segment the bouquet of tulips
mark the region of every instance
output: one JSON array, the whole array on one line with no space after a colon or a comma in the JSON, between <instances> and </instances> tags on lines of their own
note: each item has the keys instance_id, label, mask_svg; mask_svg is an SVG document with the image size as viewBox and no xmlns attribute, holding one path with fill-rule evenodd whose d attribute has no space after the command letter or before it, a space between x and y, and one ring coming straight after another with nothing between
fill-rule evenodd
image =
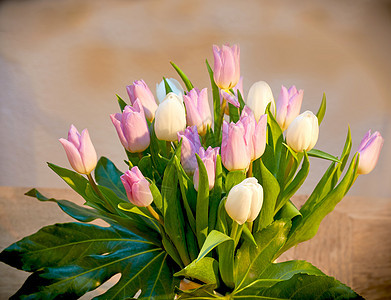
<instances>
[{"instance_id":1,"label":"bouquet of tulips","mask_svg":"<svg viewBox=\"0 0 391 300\"><path fill-rule=\"evenodd\" d=\"M80 222L50 225L1 251L0 260L14 267L33 273L12 298L41 299L73 299L93 290L118 273L121 279L96 299L213 299L357 299L362 298L349 288L304 260L277 262L277 258L288 249L314 236L322 220L345 195L359 174L367 174L375 167L384 141L380 134L368 132L350 161L351 143L350 128L341 155L335 156L314 148L326 108L326 100L324 94L317 114L307 111L300 114L303 92L294 86L288 89L283 86L276 102L268 83L261 81L254 83L244 98L240 74L239 46L213 46L214 68L206 61L213 99L213 114L209 106L207 89L198 90L178 66L171 62L186 87L185 91L177 80L164 78L155 91L158 103L143 79L127 87L131 106L117 95L121 112L110 116L127 156L126 163L127 171L123 174L106 156L98 159L86 128L81 133L72 125L67 139L59 139L74 171L49 163L49 167L86 201L83 207L66 200L48 199L34 188L25 194L41 201L55 201L66 214ZM303 206L299 210L290 200L308 176L311 158L330 160L330 165ZM104 220L109 226L103 227L87 223L97 219Z\"/></svg>"}]
</instances>

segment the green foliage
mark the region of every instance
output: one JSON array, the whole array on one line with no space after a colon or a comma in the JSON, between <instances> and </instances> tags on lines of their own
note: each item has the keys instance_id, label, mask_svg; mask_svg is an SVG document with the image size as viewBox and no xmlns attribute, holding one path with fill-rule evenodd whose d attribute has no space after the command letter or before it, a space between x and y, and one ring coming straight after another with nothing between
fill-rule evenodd
<instances>
[{"instance_id":1,"label":"green foliage","mask_svg":"<svg viewBox=\"0 0 391 300\"><path fill-rule=\"evenodd\" d=\"M174 68L185 84L186 87L188 91L189 91L195 87L193 85L187 76L184 73L174 62L170 62L170 63Z\"/></svg>"}]
</instances>

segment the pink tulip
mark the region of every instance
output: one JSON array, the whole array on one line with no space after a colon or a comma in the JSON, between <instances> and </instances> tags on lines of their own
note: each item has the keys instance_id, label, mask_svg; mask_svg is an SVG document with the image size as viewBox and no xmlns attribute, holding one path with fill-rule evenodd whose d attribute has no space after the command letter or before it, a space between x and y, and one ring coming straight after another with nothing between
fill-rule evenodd
<instances>
[{"instance_id":1,"label":"pink tulip","mask_svg":"<svg viewBox=\"0 0 391 300\"><path fill-rule=\"evenodd\" d=\"M132 105L134 105L136 98L140 100L143 106L145 115L148 120L152 122L154 118L155 112L158 106L157 105L154 97L152 93L146 83L142 80L135 80L132 85L128 85L126 88Z\"/></svg>"},{"instance_id":2,"label":"pink tulip","mask_svg":"<svg viewBox=\"0 0 391 300\"><path fill-rule=\"evenodd\" d=\"M182 139L181 150L181 163L185 172L189 175L193 175L195 170L197 166L197 160L195 154L196 152L197 154L201 146L200 139L196 126L189 127L188 127L183 131L177 133L178 141Z\"/></svg>"},{"instance_id":3,"label":"pink tulip","mask_svg":"<svg viewBox=\"0 0 391 300\"><path fill-rule=\"evenodd\" d=\"M115 127L118 134L120 140L124 148L131 153L140 152L144 150L149 146L150 142L150 137L147 123L145 118L144 113L143 107L139 99L136 99L133 106L126 106L122 114L118 113L110 115L110 117Z\"/></svg>"},{"instance_id":4,"label":"pink tulip","mask_svg":"<svg viewBox=\"0 0 391 300\"><path fill-rule=\"evenodd\" d=\"M206 132L208 124L210 127L212 123L212 118L208 100L207 89L205 88L200 91L197 89L192 89L188 94L183 97L186 108L187 116L186 114L187 126L197 126L198 132L199 134L204 135Z\"/></svg>"},{"instance_id":5,"label":"pink tulip","mask_svg":"<svg viewBox=\"0 0 391 300\"><path fill-rule=\"evenodd\" d=\"M216 84L219 88L227 90L232 88L238 83L240 76L240 50L238 44L231 47L228 45L223 45L221 49L215 45L213 46L214 64L214 80Z\"/></svg>"},{"instance_id":6,"label":"pink tulip","mask_svg":"<svg viewBox=\"0 0 391 300\"><path fill-rule=\"evenodd\" d=\"M221 156L223 165L230 171L235 170L240 170L247 169L251 161L252 141L251 136L251 132L250 127L245 127L241 120L236 123L231 122L229 125L224 119L223 124L222 138L221 151Z\"/></svg>"},{"instance_id":7,"label":"pink tulip","mask_svg":"<svg viewBox=\"0 0 391 300\"><path fill-rule=\"evenodd\" d=\"M130 170L126 171L120 178L125 188L128 199L130 202L137 206L145 207L150 205L153 201L153 197L151 192L149 188L150 184L145 178L137 166L135 166Z\"/></svg>"},{"instance_id":8,"label":"pink tulip","mask_svg":"<svg viewBox=\"0 0 391 300\"><path fill-rule=\"evenodd\" d=\"M206 168L208 177L209 185L209 190L210 190L214 187L215 181L216 158L219 152L219 147L213 148L209 146L207 150L205 151L203 147L199 147L199 155ZM199 168L197 163L197 166L195 170L193 180L194 184L194 188L198 191L199 183Z\"/></svg>"},{"instance_id":9,"label":"pink tulip","mask_svg":"<svg viewBox=\"0 0 391 300\"><path fill-rule=\"evenodd\" d=\"M377 163L384 141L384 140L380 133L377 131L371 135L371 130L369 130L364 137L361 142L358 148L358 151L360 155L357 173L360 174L367 174L371 172L375 167Z\"/></svg>"},{"instance_id":10,"label":"pink tulip","mask_svg":"<svg viewBox=\"0 0 391 300\"><path fill-rule=\"evenodd\" d=\"M288 91L286 87L282 86L276 106L277 106L276 111L276 119L282 130L285 131L293 120L299 115L302 102L303 98L303 90L297 91L296 86L291 86Z\"/></svg>"},{"instance_id":11,"label":"pink tulip","mask_svg":"<svg viewBox=\"0 0 391 300\"><path fill-rule=\"evenodd\" d=\"M97 161L97 156L96 152L92 143L87 129L84 129L80 135L78 131L74 125L72 125L68 133L68 140L63 138L59 139L65 150L69 161L73 169L77 172L81 174L90 174L92 170L96 167Z\"/></svg>"},{"instance_id":12,"label":"pink tulip","mask_svg":"<svg viewBox=\"0 0 391 300\"><path fill-rule=\"evenodd\" d=\"M267 114L261 115L261 116L258 122L256 122L254 115L251 109L247 106L245 106L242 112L240 119L246 129L246 131L250 131L251 151L251 160L253 161L261 157L265 150L266 144Z\"/></svg>"}]
</instances>

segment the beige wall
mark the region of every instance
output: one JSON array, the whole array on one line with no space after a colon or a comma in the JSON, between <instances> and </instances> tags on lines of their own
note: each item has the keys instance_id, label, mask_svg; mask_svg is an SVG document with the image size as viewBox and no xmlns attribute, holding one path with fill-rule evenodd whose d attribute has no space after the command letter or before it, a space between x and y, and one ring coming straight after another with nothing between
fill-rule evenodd
<instances>
[{"instance_id":1,"label":"beige wall","mask_svg":"<svg viewBox=\"0 0 391 300\"><path fill-rule=\"evenodd\" d=\"M0 185L18 186L61 187L66 185L46 167L46 161L69 167L58 138L65 137L72 122L80 129L88 128L99 155L109 156L124 171L124 154L108 115L117 111L116 92L126 98L125 86L134 80L142 78L152 87L164 76L176 76L168 61L173 60L184 70L199 88L209 86L204 60L213 61L211 48L212 44L239 43L241 48L241 69L244 80L245 93L254 81L265 80L270 84L277 98L281 84L294 85L305 90L303 109L316 110L325 91L328 99L328 108L317 147L336 155L340 153L349 123L351 127L355 150L367 129L379 130L386 140L377 168L369 175L358 179L350 194L379 197L391 197L390 121L391 103L391 4L385 1L202 1L60 0L55 1L43 0L17 1L0 2ZM312 158L312 172L301 192L309 193L328 164Z\"/></svg>"}]
</instances>

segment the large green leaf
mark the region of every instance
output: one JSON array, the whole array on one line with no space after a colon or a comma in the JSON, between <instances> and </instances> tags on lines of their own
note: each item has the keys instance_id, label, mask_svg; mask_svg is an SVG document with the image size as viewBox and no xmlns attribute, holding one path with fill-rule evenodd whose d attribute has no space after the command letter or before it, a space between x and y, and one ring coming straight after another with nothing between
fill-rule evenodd
<instances>
[{"instance_id":1,"label":"large green leaf","mask_svg":"<svg viewBox=\"0 0 391 300\"><path fill-rule=\"evenodd\" d=\"M94 172L95 174L95 179L99 185L106 187L110 189L120 198L128 202L125 189L122 183L120 178L123 174L109 159L105 157L101 157L98 162Z\"/></svg>"},{"instance_id":2,"label":"large green leaf","mask_svg":"<svg viewBox=\"0 0 391 300\"><path fill-rule=\"evenodd\" d=\"M188 91L189 91L195 87L193 85L187 76L185 74L175 63L171 61L171 64L177 72L178 74L181 78L185 84Z\"/></svg>"},{"instance_id":3,"label":"large green leaf","mask_svg":"<svg viewBox=\"0 0 391 300\"><path fill-rule=\"evenodd\" d=\"M205 257L201 259L194 261L180 271L174 274L174 276L184 276L188 278L193 278L201 281L207 284L218 284L218 262L214 259L210 257Z\"/></svg>"},{"instance_id":4,"label":"large green leaf","mask_svg":"<svg viewBox=\"0 0 391 300\"><path fill-rule=\"evenodd\" d=\"M277 220L267 227L254 235L254 237L259 247L256 247L250 242L245 241L237 251L235 259L235 274L236 272L235 290L238 290L252 283L255 279L259 277L276 257L277 254L284 244L287 238L291 225L290 220Z\"/></svg>"},{"instance_id":5,"label":"large green leaf","mask_svg":"<svg viewBox=\"0 0 391 300\"><path fill-rule=\"evenodd\" d=\"M102 299L124 299L135 294L138 290L142 289L142 295L153 298L159 295L173 295L175 282L172 269L167 261L167 253L160 248L125 229L117 226L101 227L95 225L76 223L67 223L44 227L36 233L19 241L5 249L0 255L0 260L10 265L33 273L14 297L19 298L23 297L45 299L52 299L60 297L69 299L79 297L87 292L96 288L116 274L121 273L121 280L103 295Z\"/></svg>"}]
</instances>

